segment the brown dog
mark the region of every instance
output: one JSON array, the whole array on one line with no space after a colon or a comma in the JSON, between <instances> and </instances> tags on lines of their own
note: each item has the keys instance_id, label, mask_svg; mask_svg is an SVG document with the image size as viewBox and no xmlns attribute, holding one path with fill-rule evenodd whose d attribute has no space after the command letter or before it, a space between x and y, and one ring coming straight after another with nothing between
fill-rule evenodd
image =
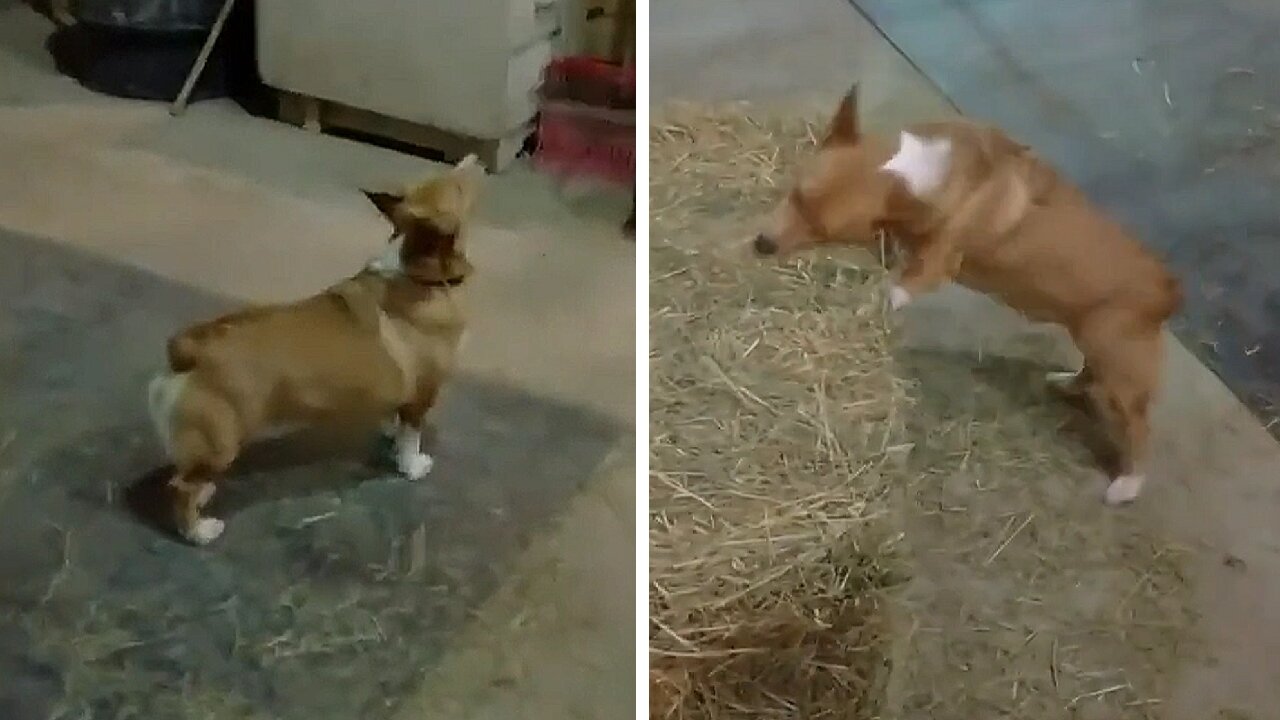
<instances>
[{"instance_id":1,"label":"brown dog","mask_svg":"<svg viewBox=\"0 0 1280 720\"><path fill-rule=\"evenodd\" d=\"M215 491L215 481L232 463L246 443L281 429L308 425L322 419L372 413L392 419L398 469L414 480L430 471L433 460L421 450L421 425L453 367L465 324L459 293L472 269L463 252L464 231L482 172L472 156L448 172L403 194L366 193L396 228L385 253L372 261L364 271L315 296L294 303L252 308L188 328L168 343L168 371L153 380L148 391L151 416L176 470L169 484L173 497L173 517L180 535L201 545L216 539L224 529L223 521L200 515Z\"/></svg>"},{"instance_id":2,"label":"brown dog","mask_svg":"<svg viewBox=\"0 0 1280 720\"><path fill-rule=\"evenodd\" d=\"M954 281L997 298L1029 318L1066 327L1085 360L1079 373L1052 373L1049 380L1064 389L1088 396L1121 450L1121 469L1107 489L1106 500L1113 505L1134 500L1142 488L1149 454L1149 406L1156 391L1163 359L1162 327L1181 306L1180 284L1159 260L1027 148L993 128L961 120L914 125L894 140L865 135L859 129L855 89L843 100L811 165L803 169L793 190L774 212L770 228L755 239L754 248L761 255L783 254L819 242L849 242L871 248L881 230L893 236L904 251L905 265L888 295L895 310L946 281Z\"/></svg>"}]
</instances>

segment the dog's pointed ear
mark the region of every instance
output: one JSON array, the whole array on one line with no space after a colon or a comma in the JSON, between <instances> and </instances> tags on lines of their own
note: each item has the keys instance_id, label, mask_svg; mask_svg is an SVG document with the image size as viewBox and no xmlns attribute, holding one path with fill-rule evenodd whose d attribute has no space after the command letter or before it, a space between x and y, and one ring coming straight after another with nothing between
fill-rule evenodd
<instances>
[{"instance_id":1,"label":"dog's pointed ear","mask_svg":"<svg viewBox=\"0 0 1280 720\"><path fill-rule=\"evenodd\" d=\"M855 144L860 136L858 103L859 87L856 82L842 99L830 124L823 145Z\"/></svg>"},{"instance_id":2,"label":"dog's pointed ear","mask_svg":"<svg viewBox=\"0 0 1280 720\"><path fill-rule=\"evenodd\" d=\"M404 202L404 196L396 194L376 191L362 190L362 191L378 210L394 225L396 224L395 214L397 208Z\"/></svg>"}]
</instances>

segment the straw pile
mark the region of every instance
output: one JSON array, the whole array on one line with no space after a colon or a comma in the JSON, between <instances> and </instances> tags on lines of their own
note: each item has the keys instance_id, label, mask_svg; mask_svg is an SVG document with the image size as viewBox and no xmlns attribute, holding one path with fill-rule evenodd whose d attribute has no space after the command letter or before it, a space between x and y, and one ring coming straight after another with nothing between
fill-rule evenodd
<instances>
[{"instance_id":1,"label":"straw pile","mask_svg":"<svg viewBox=\"0 0 1280 720\"><path fill-rule=\"evenodd\" d=\"M904 457L899 438L906 392L892 371L876 273L829 260L778 266L735 259L748 224L774 193L770 186L811 135L807 123L758 124L730 112L723 123L669 122L654 129L651 252L651 603L654 717L705 718L734 717L870 717L887 678L881 591L896 581L893 544L884 511L886 486ZM726 229L720 214L745 218L742 227ZM780 149L780 137L799 139Z\"/></svg>"},{"instance_id":2,"label":"straw pile","mask_svg":"<svg viewBox=\"0 0 1280 720\"><path fill-rule=\"evenodd\" d=\"M821 124L797 119L763 119L749 108L680 108L658 116L651 130L650 503L651 717L696 720L719 718L1158 718L1164 679L1185 649L1185 592L1177 551L1147 532L1131 511L1107 511L1098 500L1096 461L1068 430L1081 414L1045 391L1040 367L893 348L881 291L883 271L828 257L799 259L782 266L745 257L743 243L781 192Z\"/></svg>"}]
</instances>

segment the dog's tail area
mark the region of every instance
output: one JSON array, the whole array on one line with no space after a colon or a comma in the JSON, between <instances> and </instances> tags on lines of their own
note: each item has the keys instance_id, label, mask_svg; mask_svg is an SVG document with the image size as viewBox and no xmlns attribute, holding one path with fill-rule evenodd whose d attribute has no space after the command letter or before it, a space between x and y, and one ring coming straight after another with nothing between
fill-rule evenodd
<instances>
[{"instance_id":1,"label":"dog's tail area","mask_svg":"<svg viewBox=\"0 0 1280 720\"><path fill-rule=\"evenodd\" d=\"M150 416L157 434L170 457L174 456L173 433L175 412L184 392L189 378L189 374L168 372L158 375L150 383L148 389L148 407Z\"/></svg>"}]
</instances>

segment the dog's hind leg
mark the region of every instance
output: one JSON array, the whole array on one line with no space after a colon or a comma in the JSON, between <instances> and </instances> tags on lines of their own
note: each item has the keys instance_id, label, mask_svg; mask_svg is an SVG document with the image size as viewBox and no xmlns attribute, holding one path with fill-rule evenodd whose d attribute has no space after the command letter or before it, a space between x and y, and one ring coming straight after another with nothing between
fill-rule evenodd
<instances>
[{"instance_id":1,"label":"dog's hind leg","mask_svg":"<svg viewBox=\"0 0 1280 720\"><path fill-rule=\"evenodd\" d=\"M172 451L176 472L168 484L172 495L172 516L178 534L194 544L205 545L218 538L226 527L222 520L202 515L202 510L214 495L217 477L229 468L238 454L243 436L239 420L232 406L215 393L193 388L184 398L173 419L172 430Z\"/></svg>"},{"instance_id":2,"label":"dog's hind leg","mask_svg":"<svg viewBox=\"0 0 1280 720\"><path fill-rule=\"evenodd\" d=\"M1119 464L1118 473L1111 481L1107 488L1105 497L1108 504L1117 505L1133 501L1140 493L1146 481L1149 449L1149 421L1147 415L1147 402L1136 393L1099 382L1088 387L1088 396L1106 424L1119 451Z\"/></svg>"},{"instance_id":3,"label":"dog's hind leg","mask_svg":"<svg viewBox=\"0 0 1280 720\"><path fill-rule=\"evenodd\" d=\"M1122 504L1132 501L1140 494L1149 470L1150 440L1150 407L1157 390L1163 355L1162 339L1159 327L1150 327L1140 322L1111 319L1095 326L1094 332L1082 335L1077 339L1091 369L1092 381L1087 387L1087 393L1096 409L1107 424L1120 452L1119 472L1106 489L1106 499L1109 504Z\"/></svg>"},{"instance_id":4,"label":"dog's hind leg","mask_svg":"<svg viewBox=\"0 0 1280 720\"><path fill-rule=\"evenodd\" d=\"M179 470L170 481L169 487L173 495L173 514L176 529L183 538L197 545L205 545L218 538L226 527L224 521L216 518L202 516L201 511L212 497L216 489L213 471L206 466L198 465Z\"/></svg>"}]
</instances>

